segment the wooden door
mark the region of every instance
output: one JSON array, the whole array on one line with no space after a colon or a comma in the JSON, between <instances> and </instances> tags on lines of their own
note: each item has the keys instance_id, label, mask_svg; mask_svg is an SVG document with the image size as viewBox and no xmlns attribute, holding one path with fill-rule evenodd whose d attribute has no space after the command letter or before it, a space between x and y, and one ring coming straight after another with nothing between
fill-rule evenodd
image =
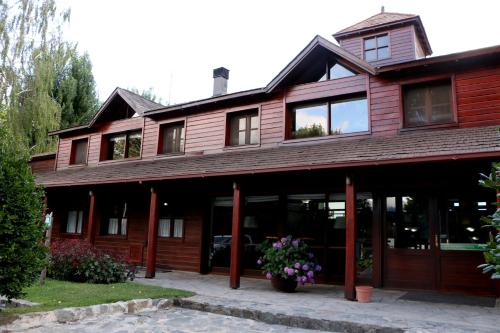
<instances>
[{"instance_id":1,"label":"wooden door","mask_svg":"<svg viewBox=\"0 0 500 333\"><path fill-rule=\"evenodd\" d=\"M435 199L422 195L405 194L403 195L385 196L383 202L384 237L383 248L383 286L391 288L416 289L437 289L437 248L435 244L435 208Z\"/></svg>"}]
</instances>

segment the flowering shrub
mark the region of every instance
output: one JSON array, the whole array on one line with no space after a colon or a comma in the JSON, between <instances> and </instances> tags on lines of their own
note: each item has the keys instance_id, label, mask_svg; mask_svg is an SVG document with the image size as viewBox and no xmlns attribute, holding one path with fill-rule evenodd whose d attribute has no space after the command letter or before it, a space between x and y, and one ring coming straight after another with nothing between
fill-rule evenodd
<instances>
[{"instance_id":1,"label":"flowering shrub","mask_svg":"<svg viewBox=\"0 0 500 333\"><path fill-rule=\"evenodd\" d=\"M301 284L310 283L314 283L316 275L321 271L321 266L315 262L313 253L309 251L307 244L299 239L294 239L290 236L272 243L265 241L262 246L263 256L257 262L262 268L268 279L275 277L279 277L286 279L294 280Z\"/></svg>"},{"instance_id":2,"label":"flowering shrub","mask_svg":"<svg viewBox=\"0 0 500 333\"><path fill-rule=\"evenodd\" d=\"M81 240L60 240L52 243L50 261L48 272L49 276L55 279L80 282L101 283L105 283L124 282L127 277L127 263L122 259L108 254Z\"/></svg>"}]
</instances>

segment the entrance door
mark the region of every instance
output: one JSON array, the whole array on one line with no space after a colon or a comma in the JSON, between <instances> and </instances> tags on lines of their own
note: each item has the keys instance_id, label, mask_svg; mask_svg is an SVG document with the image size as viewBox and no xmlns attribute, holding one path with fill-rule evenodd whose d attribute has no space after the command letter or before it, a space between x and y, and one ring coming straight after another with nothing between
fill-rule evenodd
<instances>
[{"instance_id":1,"label":"entrance door","mask_svg":"<svg viewBox=\"0 0 500 333\"><path fill-rule=\"evenodd\" d=\"M436 212L435 206L436 200L428 196L416 195L398 195L394 196L386 196L384 202L384 230L385 238L383 264L383 278L385 287L416 289L437 289L436 263L435 228L435 216L430 212Z\"/></svg>"}]
</instances>

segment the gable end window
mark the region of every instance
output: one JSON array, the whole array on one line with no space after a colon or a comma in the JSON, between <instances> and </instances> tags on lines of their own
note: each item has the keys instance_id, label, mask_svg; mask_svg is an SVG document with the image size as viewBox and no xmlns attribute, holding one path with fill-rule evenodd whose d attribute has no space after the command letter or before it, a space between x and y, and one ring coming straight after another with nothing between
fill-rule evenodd
<instances>
[{"instance_id":1,"label":"gable end window","mask_svg":"<svg viewBox=\"0 0 500 333\"><path fill-rule=\"evenodd\" d=\"M326 65L325 71L321 77L318 81L333 80L358 75L346 67L337 62L332 63L334 64L328 63Z\"/></svg>"},{"instance_id":2,"label":"gable end window","mask_svg":"<svg viewBox=\"0 0 500 333\"><path fill-rule=\"evenodd\" d=\"M403 95L404 123L406 127L411 127L447 123L454 121L454 115L452 105L452 92L450 79L443 81L439 81L407 85L402 87Z\"/></svg>"},{"instance_id":3,"label":"gable end window","mask_svg":"<svg viewBox=\"0 0 500 333\"><path fill-rule=\"evenodd\" d=\"M368 116L368 105L366 97L358 97L354 98L345 98L294 106L291 109L290 115L291 119L291 131L290 135L292 139L296 139L312 137L319 137L329 135L338 135L351 133L364 132L369 131Z\"/></svg>"},{"instance_id":4,"label":"gable end window","mask_svg":"<svg viewBox=\"0 0 500 333\"><path fill-rule=\"evenodd\" d=\"M183 120L182 122L178 122L165 124L160 127L160 140L158 148L158 154L169 154L182 153L184 152L185 138L185 125Z\"/></svg>"},{"instance_id":5,"label":"gable end window","mask_svg":"<svg viewBox=\"0 0 500 333\"><path fill-rule=\"evenodd\" d=\"M225 145L236 146L255 144L259 144L259 123L258 110L252 110L250 111L236 112L228 114L228 139Z\"/></svg>"},{"instance_id":6,"label":"gable end window","mask_svg":"<svg viewBox=\"0 0 500 333\"><path fill-rule=\"evenodd\" d=\"M103 152L104 152L102 160L118 160L128 158L135 158L140 157L141 151L141 146L142 136L141 129L137 131L132 131L128 132L109 135L103 136Z\"/></svg>"},{"instance_id":7,"label":"gable end window","mask_svg":"<svg viewBox=\"0 0 500 333\"><path fill-rule=\"evenodd\" d=\"M372 37L363 39L364 53L364 60L369 61L375 61L390 58L389 45L389 37L387 33L383 35L376 36Z\"/></svg>"},{"instance_id":8,"label":"gable end window","mask_svg":"<svg viewBox=\"0 0 500 333\"><path fill-rule=\"evenodd\" d=\"M88 139L84 137L84 139L73 140L71 145L71 149L70 162L71 165L86 164L87 160Z\"/></svg>"}]
</instances>

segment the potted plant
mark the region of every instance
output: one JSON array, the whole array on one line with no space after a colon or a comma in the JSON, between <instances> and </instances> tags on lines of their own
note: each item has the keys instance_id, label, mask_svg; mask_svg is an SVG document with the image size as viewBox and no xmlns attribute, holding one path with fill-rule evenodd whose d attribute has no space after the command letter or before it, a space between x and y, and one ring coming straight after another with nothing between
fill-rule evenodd
<instances>
[{"instance_id":1,"label":"potted plant","mask_svg":"<svg viewBox=\"0 0 500 333\"><path fill-rule=\"evenodd\" d=\"M290 235L274 242L265 241L261 248L263 255L256 263L262 267L264 275L266 274L267 279L271 280L272 286L277 290L285 292L294 292L298 284L314 283L316 275L321 271L321 266L316 263L314 256L305 242L299 239L293 239Z\"/></svg>"}]
</instances>

